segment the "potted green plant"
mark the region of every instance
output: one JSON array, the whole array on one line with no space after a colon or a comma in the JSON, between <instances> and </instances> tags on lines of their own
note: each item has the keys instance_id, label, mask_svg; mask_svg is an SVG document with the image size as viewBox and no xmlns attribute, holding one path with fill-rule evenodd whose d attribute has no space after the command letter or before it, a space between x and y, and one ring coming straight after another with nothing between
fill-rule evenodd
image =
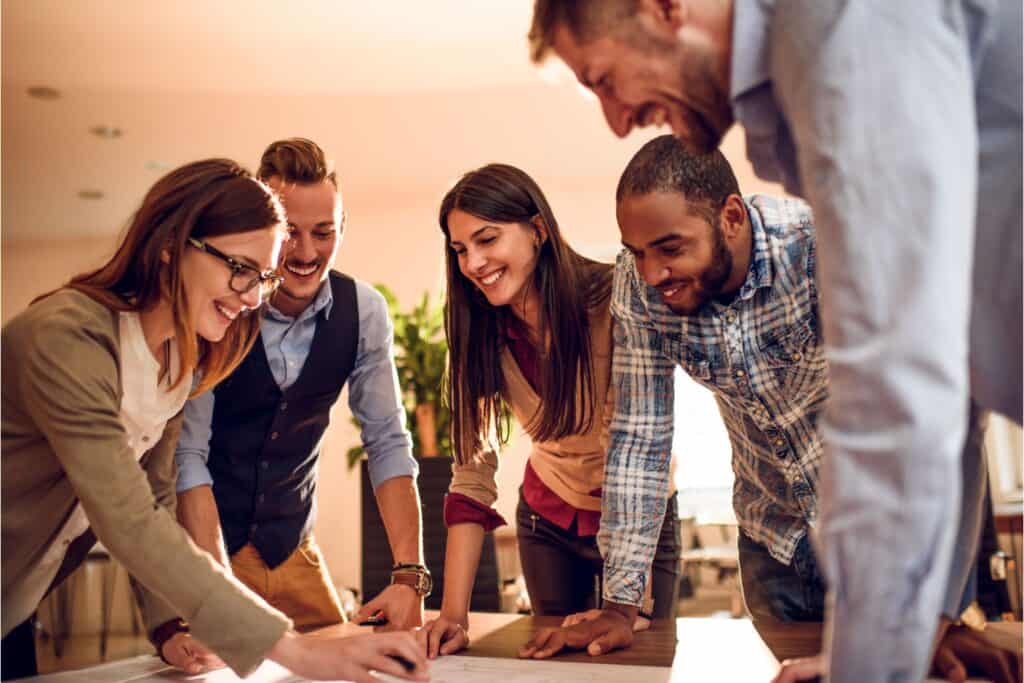
<instances>
[{"instance_id":1,"label":"potted green plant","mask_svg":"<svg viewBox=\"0 0 1024 683\"><path fill-rule=\"evenodd\" d=\"M413 437L413 452L421 457L444 456L451 457L450 424L450 413L443 399L443 381L447 358L447 345L444 333L444 318L442 299L433 300L426 291L417 305L408 312L401 311L396 297L386 285L376 284L376 288L386 299L394 326L394 340L398 378L402 392L408 427ZM348 449L347 458L350 469L356 467L365 453L361 444Z\"/></svg>"}]
</instances>

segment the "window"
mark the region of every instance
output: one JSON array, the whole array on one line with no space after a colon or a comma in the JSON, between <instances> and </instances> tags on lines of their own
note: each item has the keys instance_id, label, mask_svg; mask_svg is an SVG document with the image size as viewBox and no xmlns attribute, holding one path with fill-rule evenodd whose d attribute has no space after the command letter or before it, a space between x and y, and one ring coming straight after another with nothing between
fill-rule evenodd
<instances>
[{"instance_id":1,"label":"window","mask_svg":"<svg viewBox=\"0 0 1024 683\"><path fill-rule=\"evenodd\" d=\"M679 493L680 517L696 517L698 523L736 523L732 508L732 489L734 478L731 462L732 451L730 442L716 402L711 392L691 379L681 368L676 368L673 455L675 462L674 480Z\"/></svg>"}]
</instances>

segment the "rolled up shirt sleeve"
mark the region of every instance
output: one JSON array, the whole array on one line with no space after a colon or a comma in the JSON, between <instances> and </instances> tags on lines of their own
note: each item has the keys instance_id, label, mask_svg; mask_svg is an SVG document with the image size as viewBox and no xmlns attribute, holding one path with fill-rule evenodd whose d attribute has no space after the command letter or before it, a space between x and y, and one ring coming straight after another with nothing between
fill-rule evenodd
<instances>
[{"instance_id":1,"label":"rolled up shirt sleeve","mask_svg":"<svg viewBox=\"0 0 1024 683\"><path fill-rule=\"evenodd\" d=\"M203 485L212 485L213 481L207 465L209 456L215 398L213 391L209 390L187 401L184 410L184 421L175 451L175 459L178 471L176 489L178 493Z\"/></svg>"},{"instance_id":2,"label":"rolled up shirt sleeve","mask_svg":"<svg viewBox=\"0 0 1024 683\"><path fill-rule=\"evenodd\" d=\"M412 438L406 427L406 415L402 400L394 358L393 327L384 297L364 282L357 282L357 299L360 315L360 335L355 366L348 380L350 409L361 425L361 438L368 457L368 466L371 483L375 489L386 480L401 476L417 477L418 467L412 455Z\"/></svg>"},{"instance_id":3,"label":"rolled up shirt sleeve","mask_svg":"<svg viewBox=\"0 0 1024 683\"><path fill-rule=\"evenodd\" d=\"M611 423L602 498L602 511L598 542L604 561L604 601L641 606L664 515L670 475L671 450L673 435L674 363L660 350L658 335L652 330L633 324L629 319L628 308L615 304L629 298L629 281L617 266L613 305L615 350L612 369L615 409Z\"/></svg>"}]
</instances>

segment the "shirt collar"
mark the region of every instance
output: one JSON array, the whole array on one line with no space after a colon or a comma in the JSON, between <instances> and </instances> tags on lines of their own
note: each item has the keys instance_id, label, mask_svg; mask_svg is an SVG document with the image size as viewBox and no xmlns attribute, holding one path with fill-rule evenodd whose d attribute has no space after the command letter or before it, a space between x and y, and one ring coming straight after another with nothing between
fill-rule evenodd
<instances>
[{"instance_id":1,"label":"shirt collar","mask_svg":"<svg viewBox=\"0 0 1024 683\"><path fill-rule=\"evenodd\" d=\"M329 276L321 285L312 303L297 316L293 318L282 313L269 302L266 305L266 309L265 314L279 321L286 322L299 319L306 319L317 315L322 312L325 320L328 320L333 306L333 294Z\"/></svg>"},{"instance_id":2,"label":"shirt collar","mask_svg":"<svg viewBox=\"0 0 1024 683\"><path fill-rule=\"evenodd\" d=\"M769 81L769 72L768 37L770 16L775 0L735 0L734 9L730 87L730 98L734 101L744 94Z\"/></svg>"},{"instance_id":3,"label":"shirt collar","mask_svg":"<svg viewBox=\"0 0 1024 683\"><path fill-rule=\"evenodd\" d=\"M745 280L738 293L738 298L745 300L751 298L758 288L771 286L773 277L772 254L761 217L756 208L749 201L744 200L751 225L752 246L751 255L751 260Z\"/></svg>"}]
</instances>

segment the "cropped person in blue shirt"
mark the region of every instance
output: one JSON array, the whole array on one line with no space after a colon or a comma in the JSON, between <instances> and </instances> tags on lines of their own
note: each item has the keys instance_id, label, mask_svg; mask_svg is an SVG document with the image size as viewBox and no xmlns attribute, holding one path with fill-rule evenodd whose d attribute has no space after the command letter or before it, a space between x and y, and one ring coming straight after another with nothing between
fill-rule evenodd
<instances>
[{"instance_id":1,"label":"cropped person in blue shirt","mask_svg":"<svg viewBox=\"0 0 1024 683\"><path fill-rule=\"evenodd\" d=\"M827 452L821 467L819 539L831 594L824 649L832 681L919 680L925 676L945 601L976 553L977 542L955 545L962 520L979 527L979 500L966 492L964 473L980 466L962 459L972 400L1019 423L1024 413L1022 370L1022 2L951 0L938 3L824 0L535 0L530 52L537 61L553 50L597 97L611 130L622 138L635 127L666 124L689 147L705 153L717 147L734 121L742 124L747 154L758 176L807 199L814 211L819 255L822 335L830 366L830 396L819 422Z\"/></svg>"},{"instance_id":2,"label":"cropped person in blue shirt","mask_svg":"<svg viewBox=\"0 0 1024 683\"><path fill-rule=\"evenodd\" d=\"M300 630L344 621L341 605L313 535L318 456L332 407L347 382L350 408L362 425L362 440L369 457L369 472L396 564L395 582L364 607L364 614L382 613L390 629L409 628L422 624L424 575L416 464L413 458L393 360L392 327L383 297L370 286L332 270L344 226L341 198L336 179L320 148L310 140L295 138L272 143L263 154L258 175L279 194L287 214L290 236L282 262L283 283L266 308L256 344L238 369L213 391L197 396L186 404L184 429L177 447L179 519L199 545L274 606L292 618ZM188 655L182 638L182 658Z\"/></svg>"}]
</instances>

